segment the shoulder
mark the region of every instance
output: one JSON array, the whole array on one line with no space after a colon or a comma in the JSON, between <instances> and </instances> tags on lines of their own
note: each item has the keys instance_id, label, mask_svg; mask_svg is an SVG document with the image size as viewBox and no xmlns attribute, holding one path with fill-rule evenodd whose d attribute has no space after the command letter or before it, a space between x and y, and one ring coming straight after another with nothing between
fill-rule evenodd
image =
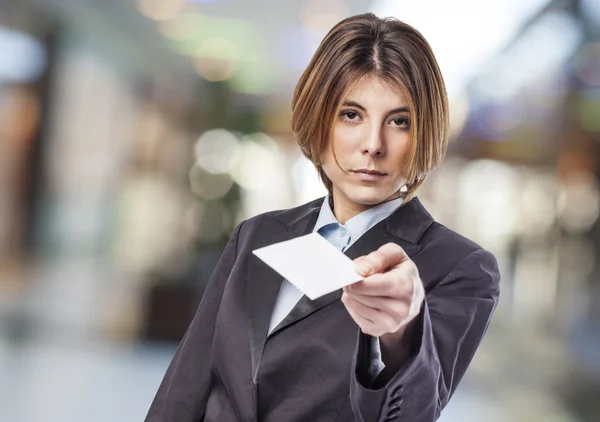
<instances>
[{"instance_id":1,"label":"shoulder","mask_svg":"<svg viewBox=\"0 0 600 422\"><path fill-rule=\"evenodd\" d=\"M499 272L496 259L493 254L476 242L438 222L433 219L431 223L424 232L418 243L421 248L414 258L418 266L432 281L447 277L449 275L465 274L480 275L476 278L486 278L495 285L499 280Z\"/></svg>"},{"instance_id":2,"label":"shoulder","mask_svg":"<svg viewBox=\"0 0 600 422\"><path fill-rule=\"evenodd\" d=\"M484 261L496 266L496 259L492 253L477 243L439 223L434 221L427 232L424 234L422 242L424 248L432 248L437 252L449 256L456 265L461 261L477 262Z\"/></svg>"},{"instance_id":3,"label":"shoulder","mask_svg":"<svg viewBox=\"0 0 600 422\"><path fill-rule=\"evenodd\" d=\"M433 265L418 266L429 291L438 291L435 287L444 287L444 291L460 292L460 295L469 296L482 296L498 298L499 294L501 276L496 258L493 254L475 242L435 221L424 235L423 243L424 247L422 251L425 260Z\"/></svg>"},{"instance_id":4,"label":"shoulder","mask_svg":"<svg viewBox=\"0 0 600 422\"><path fill-rule=\"evenodd\" d=\"M255 224L258 222L266 220L271 221L276 221L288 225L293 224L310 214L319 211L323 202L324 198L322 197L306 203L292 208L275 210L259 214L245 221L251 224Z\"/></svg>"},{"instance_id":5,"label":"shoulder","mask_svg":"<svg viewBox=\"0 0 600 422\"><path fill-rule=\"evenodd\" d=\"M480 245L464 236L436 221L417 197L414 197L391 215L388 219L388 230L393 234L413 244L418 245L419 254L451 255L459 259L477 250L482 249Z\"/></svg>"},{"instance_id":6,"label":"shoulder","mask_svg":"<svg viewBox=\"0 0 600 422\"><path fill-rule=\"evenodd\" d=\"M306 203L292 208L274 210L258 214L241 222L236 229L241 239L246 239L254 233L259 228L263 229L266 228L271 231L286 230L290 227L305 222L311 218L317 216L323 202L324 198L322 197Z\"/></svg>"},{"instance_id":7,"label":"shoulder","mask_svg":"<svg viewBox=\"0 0 600 422\"><path fill-rule=\"evenodd\" d=\"M458 257L464 257L478 250L483 250L482 246L472 240L457 232L434 220L425 232L420 242L419 242L424 249L432 248L438 251L450 252Z\"/></svg>"}]
</instances>

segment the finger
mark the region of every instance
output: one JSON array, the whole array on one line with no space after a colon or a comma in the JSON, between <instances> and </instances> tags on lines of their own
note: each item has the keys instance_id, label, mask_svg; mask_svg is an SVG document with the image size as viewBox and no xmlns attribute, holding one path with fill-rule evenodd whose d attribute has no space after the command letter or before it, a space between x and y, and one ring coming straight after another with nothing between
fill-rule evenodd
<instances>
[{"instance_id":1,"label":"finger","mask_svg":"<svg viewBox=\"0 0 600 422\"><path fill-rule=\"evenodd\" d=\"M395 328L395 322L390 316L376 309L366 306L347 295L343 294L342 299L349 313L365 333L378 336Z\"/></svg>"},{"instance_id":2,"label":"finger","mask_svg":"<svg viewBox=\"0 0 600 422\"><path fill-rule=\"evenodd\" d=\"M378 326L384 325L386 327L392 327L394 323L393 319L387 314L378 309L367 306L358 301L354 298L349 295L346 295L344 303L346 306L351 308L356 314L360 316L364 319L373 323Z\"/></svg>"},{"instance_id":3,"label":"finger","mask_svg":"<svg viewBox=\"0 0 600 422\"><path fill-rule=\"evenodd\" d=\"M392 267L401 263L409 258L405 251L398 245L393 243L387 243L379 248L379 249L367 255L354 260L355 264L355 269L357 272L365 277L375 273L381 273Z\"/></svg>"},{"instance_id":4,"label":"finger","mask_svg":"<svg viewBox=\"0 0 600 422\"><path fill-rule=\"evenodd\" d=\"M364 312L360 312L359 303L348 295L347 294L343 294L341 299L344 304L346 308L359 318L359 320L365 322L370 323L374 323L373 320L366 316Z\"/></svg>"},{"instance_id":5,"label":"finger","mask_svg":"<svg viewBox=\"0 0 600 422\"><path fill-rule=\"evenodd\" d=\"M403 299L412 297L414 288L413 281L414 278L410 272L401 268L397 268L382 274L380 273L372 275L359 282L347 286L347 291L370 296L387 296L389 297Z\"/></svg>"},{"instance_id":6,"label":"finger","mask_svg":"<svg viewBox=\"0 0 600 422\"><path fill-rule=\"evenodd\" d=\"M368 320L357 314L354 310L347 306L346 308L349 314L355 322L359 327L363 333L374 336L377 336L376 331L376 326L373 322Z\"/></svg>"},{"instance_id":7,"label":"finger","mask_svg":"<svg viewBox=\"0 0 600 422\"><path fill-rule=\"evenodd\" d=\"M390 316L393 320L398 321L405 319L409 315L411 307L411 302L410 298L402 300L385 297L368 296L354 293L347 293L351 298L368 307L376 309Z\"/></svg>"}]
</instances>

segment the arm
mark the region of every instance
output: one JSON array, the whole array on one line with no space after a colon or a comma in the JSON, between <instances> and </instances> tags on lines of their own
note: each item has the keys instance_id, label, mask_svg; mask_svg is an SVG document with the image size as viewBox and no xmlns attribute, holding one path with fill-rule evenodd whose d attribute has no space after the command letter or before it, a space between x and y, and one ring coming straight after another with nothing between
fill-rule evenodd
<instances>
[{"instance_id":1,"label":"arm","mask_svg":"<svg viewBox=\"0 0 600 422\"><path fill-rule=\"evenodd\" d=\"M383 370L369 389L369 382L364 376L364 364L372 338L360 332L350 388L351 401L354 414L359 421L431 422L436 420L452 395L465 372L488 326L493 312L497 304L499 292L499 274L495 258L489 253L480 249L463 258L445 278L427 294L419 314L415 319L410 334L409 358L393 373Z\"/></svg>"},{"instance_id":2,"label":"arm","mask_svg":"<svg viewBox=\"0 0 600 422\"><path fill-rule=\"evenodd\" d=\"M214 328L214 324L221 301L221 297L237 255L237 242L241 223L235 230L225 248L208 284L196 313L170 364L146 417L146 422L189 422L201 420L205 411L205 406L210 390L210 366Z\"/></svg>"}]
</instances>

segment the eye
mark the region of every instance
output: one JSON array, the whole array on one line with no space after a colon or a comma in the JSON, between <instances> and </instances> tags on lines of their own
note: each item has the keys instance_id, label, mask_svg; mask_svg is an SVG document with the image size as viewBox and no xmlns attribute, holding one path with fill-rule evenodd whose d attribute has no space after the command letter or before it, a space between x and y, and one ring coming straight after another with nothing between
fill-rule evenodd
<instances>
[{"instance_id":1,"label":"eye","mask_svg":"<svg viewBox=\"0 0 600 422\"><path fill-rule=\"evenodd\" d=\"M390 123L396 127L405 129L410 127L410 121L408 117L396 117L391 120Z\"/></svg>"},{"instance_id":2,"label":"eye","mask_svg":"<svg viewBox=\"0 0 600 422\"><path fill-rule=\"evenodd\" d=\"M352 122L356 122L360 121L360 116L356 111L350 110L345 110L340 113L340 114L343 118L344 121Z\"/></svg>"}]
</instances>

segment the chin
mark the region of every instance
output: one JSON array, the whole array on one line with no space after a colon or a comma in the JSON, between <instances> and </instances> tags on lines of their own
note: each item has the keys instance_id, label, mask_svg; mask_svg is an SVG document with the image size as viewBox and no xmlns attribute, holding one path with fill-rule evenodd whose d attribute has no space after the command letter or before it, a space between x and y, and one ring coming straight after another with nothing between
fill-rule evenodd
<instances>
[{"instance_id":1,"label":"chin","mask_svg":"<svg viewBox=\"0 0 600 422\"><path fill-rule=\"evenodd\" d=\"M346 196L353 202L359 204L371 206L379 204L387 200L391 196L395 193L395 191L389 192L389 189L379 189L371 187L354 187L351 192L345 192Z\"/></svg>"}]
</instances>

